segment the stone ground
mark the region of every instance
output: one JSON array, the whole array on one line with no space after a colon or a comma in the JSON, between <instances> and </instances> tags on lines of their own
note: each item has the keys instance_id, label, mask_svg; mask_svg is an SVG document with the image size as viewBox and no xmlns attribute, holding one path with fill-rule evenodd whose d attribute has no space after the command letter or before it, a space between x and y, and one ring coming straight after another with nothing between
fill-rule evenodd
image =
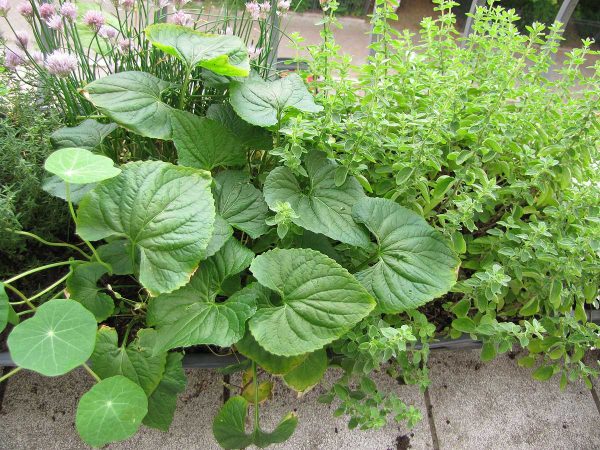
<instances>
[{"instance_id":1,"label":"stone ground","mask_svg":"<svg viewBox=\"0 0 600 450\"><path fill-rule=\"evenodd\" d=\"M261 411L261 423L269 430L288 412L294 410L299 416L299 426L289 442L272 447L276 450L353 450L456 449L465 450L502 449L587 450L600 449L600 404L597 393L578 383L571 385L563 392L559 391L557 379L544 383L532 381L529 371L517 367L515 355L503 356L490 363L480 363L478 350L462 351L439 351L432 353L429 366L432 384L425 395L413 386L401 386L388 377L379 376L374 380L383 390L396 392L407 404L414 405L423 411L424 419L410 431L403 425L391 424L378 431L353 431L346 429L347 418L333 418L333 407L319 403L315 400L325 389L317 388L300 399L278 383L273 398ZM78 399L92 385L89 377L82 369L62 377L46 378L27 372L20 372L8 381L0 409L0 450L71 450L88 448L78 439L74 426L75 411ZM189 370L187 390L182 394L171 430L165 433L143 428L134 438L107 446L107 450L215 450L219 448L212 436L211 426L214 415L223 402L224 387L222 376L211 370ZM330 370L324 384L335 380L336 374Z\"/></svg>"}]
</instances>

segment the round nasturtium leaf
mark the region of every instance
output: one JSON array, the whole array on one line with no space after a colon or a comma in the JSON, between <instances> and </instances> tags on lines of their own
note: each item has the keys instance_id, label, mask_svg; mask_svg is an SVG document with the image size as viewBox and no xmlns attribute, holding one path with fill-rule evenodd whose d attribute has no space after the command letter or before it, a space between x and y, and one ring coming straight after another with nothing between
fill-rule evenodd
<instances>
[{"instance_id":1,"label":"round nasturtium leaf","mask_svg":"<svg viewBox=\"0 0 600 450\"><path fill-rule=\"evenodd\" d=\"M9 336L7 342L13 361L20 367L34 371L46 376L55 376L62 375L85 363L91 355L95 345L97 324L94 315L79 303L72 300L56 299L43 304L37 310L34 316L16 326Z\"/></svg>"},{"instance_id":2,"label":"round nasturtium leaf","mask_svg":"<svg viewBox=\"0 0 600 450\"><path fill-rule=\"evenodd\" d=\"M103 446L108 443L127 439L136 433L148 410L148 401L144 390L134 382L121 375L118 375L102 380L82 396L79 402L76 415L76 428L84 442L95 447Z\"/></svg>"},{"instance_id":3,"label":"round nasturtium leaf","mask_svg":"<svg viewBox=\"0 0 600 450\"><path fill-rule=\"evenodd\" d=\"M80 184L94 183L115 177L122 171L118 168L114 166L113 160L105 156L95 154L87 150L80 148L63 148L54 152L46 159L44 167L49 172L57 176L67 183Z\"/></svg>"}]
</instances>

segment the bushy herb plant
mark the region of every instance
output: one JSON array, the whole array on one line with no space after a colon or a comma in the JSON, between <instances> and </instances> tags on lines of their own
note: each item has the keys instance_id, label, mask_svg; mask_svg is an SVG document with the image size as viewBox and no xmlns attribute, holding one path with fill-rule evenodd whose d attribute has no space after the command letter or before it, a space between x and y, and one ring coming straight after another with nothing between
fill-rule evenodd
<instances>
[{"instance_id":1,"label":"bushy herb plant","mask_svg":"<svg viewBox=\"0 0 600 450\"><path fill-rule=\"evenodd\" d=\"M346 395L338 411L352 415L351 425L363 428L382 426L388 414L413 424L421 415L395 395L380 395L367 375L394 356L412 368L422 354L414 344L435 331L415 309L446 293L456 282L459 261L448 240L418 215L392 200L366 194L360 182L318 148L299 155L294 169L279 163L285 127L302 117L315 117L323 111L298 74L266 79L251 71L248 52L229 53L239 39L232 36L199 36L195 30L174 24L155 24L144 31L151 45L179 61L185 73L178 84L143 71L123 71L87 83L82 94L109 124L89 119L75 127L60 129L51 136L57 150L46 159L44 167L52 176L47 191L66 201L81 242L63 243L68 258L6 278L0 286L0 329L12 323L7 345L17 368L0 378L0 382L25 368L49 376L59 376L83 365L97 383L78 401L76 428L86 444L97 446L131 437L142 424L167 431L173 418L177 396L185 387L181 349L203 346L220 353L237 352L241 365L228 370L245 370L243 390L225 403L212 424L216 440L225 448L263 447L285 441L294 431L298 418L290 412L272 432L261 429L259 405L269 393L268 375L278 375L288 387L302 393L319 383L331 363L347 369L334 390ZM135 161L116 166L102 142L117 126L142 137L172 143L176 154L164 160ZM222 77L228 97L195 114L184 108L191 100L187 75L200 66ZM32 293L19 290L22 279L49 269L62 269L62 276L41 291ZM357 360L361 391L350 391L353 369L347 364L358 349L370 357ZM244 428L250 404L255 412L250 433ZM400 312L408 316L414 328L401 323Z\"/></svg>"},{"instance_id":2,"label":"bushy herb plant","mask_svg":"<svg viewBox=\"0 0 600 450\"><path fill-rule=\"evenodd\" d=\"M599 345L599 326L588 321L589 312L597 309L600 274L600 221L599 120L600 66L589 40L566 54L564 64L553 63L560 41L560 24L527 26L527 34L518 33L516 14L491 3L474 14L473 34L462 39L455 28L454 1L437 1L438 19L424 18L419 35L396 31L390 24L396 17L388 2L380 0L372 20L376 36L367 64L355 67L335 42L331 29L339 25L335 18L336 1L325 4L321 44L311 47L312 86L325 110L317 117L291 119L284 131L286 137L278 151L281 161L292 170L302 172L302 156L316 148L341 161L335 177L339 183L352 173L369 193L393 200L415 211L451 240L462 261L459 280L450 293L436 301L452 322L446 330L451 338L467 333L484 341L482 359L489 360L519 344L530 352L519 364L535 368L534 377L543 380L558 374L562 385L582 377L588 385L598 369L581 361L585 350ZM354 358L372 358L372 346L353 346Z\"/></svg>"}]
</instances>

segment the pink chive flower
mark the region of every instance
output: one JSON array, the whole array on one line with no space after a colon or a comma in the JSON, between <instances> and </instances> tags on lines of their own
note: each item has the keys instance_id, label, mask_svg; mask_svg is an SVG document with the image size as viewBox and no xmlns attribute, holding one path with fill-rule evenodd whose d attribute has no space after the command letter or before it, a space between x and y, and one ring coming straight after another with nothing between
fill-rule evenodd
<instances>
[{"instance_id":1,"label":"pink chive flower","mask_svg":"<svg viewBox=\"0 0 600 450\"><path fill-rule=\"evenodd\" d=\"M118 31L114 28L110 26L106 25L102 25L99 29L98 31L98 35L103 38L111 41L116 39L118 35Z\"/></svg>"},{"instance_id":2,"label":"pink chive flower","mask_svg":"<svg viewBox=\"0 0 600 450\"><path fill-rule=\"evenodd\" d=\"M264 19L267 18L268 15L271 9L271 5L269 0L265 0L262 4L258 5L260 6L260 17Z\"/></svg>"},{"instance_id":3,"label":"pink chive flower","mask_svg":"<svg viewBox=\"0 0 600 450\"><path fill-rule=\"evenodd\" d=\"M135 4L135 0L121 0L120 5L126 10L132 10Z\"/></svg>"},{"instance_id":4,"label":"pink chive flower","mask_svg":"<svg viewBox=\"0 0 600 450\"><path fill-rule=\"evenodd\" d=\"M10 0L0 0L0 17L5 17L7 16L10 9L10 6L8 2Z\"/></svg>"},{"instance_id":5,"label":"pink chive flower","mask_svg":"<svg viewBox=\"0 0 600 450\"><path fill-rule=\"evenodd\" d=\"M18 46L23 49L26 49L29 43L29 37L28 33L22 30L20 30L15 32L15 36L17 43Z\"/></svg>"},{"instance_id":6,"label":"pink chive flower","mask_svg":"<svg viewBox=\"0 0 600 450\"><path fill-rule=\"evenodd\" d=\"M85 13L83 20L84 24L93 29L97 31L104 25L105 21L104 16L101 11L95 10L91 10Z\"/></svg>"},{"instance_id":7,"label":"pink chive flower","mask_svg":"<svg viewBox=\"0 0 600 450\"><path fill-rule=\"evenodd\" d=\"M192 19L190 15L182 11L177 11L172 17L172 22L175 24L183 26L190 26L192 22Z\"/></svg>"},{"instance_id":8,"label":"pink chive flower","mask_svg":"<svg viewBox=\"0 0 600 450\"><path fill-rule=\"evenodd\" d=\"M278 15L285 14L290 9L291 5L291 0L279 0L277 6L278 11Z\"/></svg>"},{"instance_id":9,"label":"pink chive flower","mask_svg":"<svg viewBox=\"0 0 600 450\"><path fill-rule=\"evenodd\" d=\"M44 56L42 52L37 50L35 50L30 53L32 58L38 65L42 65L44 62Z\"/></svg>"},{"instance_id":10,"label":"pink chive flower","mask_svg":"<svg viewBox=\"0 0 600 450\"><path fill-rule=\"evenodd\" d=\"M61 7L61 14L66 18L71 21L75 21L77 17L77 9L76 5L70 2L64 2Z\"/></svg>"},{"instance_id":11,"label":"pink chive flower","mask_svg":"<svg viewBox=\"0 0 600 450\"><path fill-rule=\"evenodd\" d=\"M46 22L47 26L51 29L57 31L62 31L63 27L63 23L61 15L55 14L46 20Z\"/></svg>"},{"instance_id":12,"label":"pink chive flower","mask_svg":"<svg viewBox=\"0 0 600 450\"><path fill-rule=\"evenodd\" d=\"M261 51L262 53L262 48L257 48L253 46L250 46L248 49L249 56L250 60L255 60L259 58Z\"/></svg>"},{"instance_id":13,"label":"pink chive flower","mask_svg":"<svg viewBox=\"0 0 600 450\"><path fill-rule=\"evenodd\" d=\"M157 6L160 8L165 8L169 6L170 2L170 0L160 0L157 2Z\"/></svg>"},{"instance_id":14,"label":"pink chive flower","mask_svg":"<svg viewBox=\"0 0 600 450\"><path fill-rule=\"evenodd\" d=\"M44 3L40 5L38 9L40 16L43 20L47 20L51 17L56 14L56 7L52 4L48 3Z\"/></svg>"},{"instance_id":15,"label":"pink chive flower","mask_svg":"<svg viewBox=\"0 0 600 450\"><path fill-rule=\"evenodd\" d=\"M118 46L118 50L122 53L127 53L133 49L133 43L132 39L124 38L119 40L117 44Z\"/></svg>"},{"instance_id":16,"label":"pink chive flower","mask_svg":"<svg viewBox=\"0 0 600 450\"><path fill-rule=\"evenodd\" d=\"M78 62L77 58L73 55L59 50L57 50L47 57L46 62L46 67L48 72L59 77L67 77L76 69Z\"/></svg>"},{"instance_id":17,"label":"pink chive flower","mask_svg":"<svg viewBox=\"0 0 600 450\"><path fill-rule=\"evenodd\" d=\"M5 67L14 72L21 64L22 66L25 62L25 58L20 52L16 52L7 48L5 51L5 59L4 63Z\"/></svg>"},{"instance_id":18,"label":"pink chive flower","mask_svg":"<svg viewBox=\"0 0 600 450\"><path fill-rule=\"evenodd\" d=\"M255 0L251 2L245 4L246 10L250 15L253 20L257 20L259 18L260 14L260 6Z\"/></svg>"},{"instance_id":19,"label":"pink chive flower","mask_svg":"<svg viewBox=\"0 0 600 450\"><path fill-rule=\"evenodd\" d=\"M23 17L27 18L31 18L33 15L33 10L32 5L28 2L23 2L18 6L17 10Z\"/></svg>"}]
</instances>

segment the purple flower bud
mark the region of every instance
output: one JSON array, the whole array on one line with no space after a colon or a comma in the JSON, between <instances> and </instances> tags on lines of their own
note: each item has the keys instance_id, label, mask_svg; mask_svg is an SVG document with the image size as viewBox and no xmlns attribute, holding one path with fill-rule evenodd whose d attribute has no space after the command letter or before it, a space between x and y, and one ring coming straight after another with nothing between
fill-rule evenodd
<instances>
[{"instance_id":1,"label":"purple flower bud","mask_svg":"<svg viewBox=\"0 0 600 450\"><path fill-rule=\"evenodd\" d=\"M260 14L260 5L255 1L250 2L245 4L246 10L249 13L253 20L257 20L259 18Z\"/></svg>"},{"instance_id":2,"label":"purple flower bud","mask_svg":"<svg viewBox=\"0 0 600 450\"><path fill-rule=\"evenodd\" d=\"M32 5L28 2L24 2L19 5L17 10L23 17L30 18L33 16L33 10Z\"/></svg>"},{"instance_id":3,"label":"purple flower bud","mask_svg":"<svg viewBox=\"0 0 600 450\"><path fill-rule=\"evenodd\" d=\"M9 9L10 11L10 6L8 2L10 0L0 0L0 17L6 17L8 14Z\"/></svg>"},{"instance_id":4,"label":"purple flower bud","mask_svg":"<svg viewBox=\"0 0 600 450\"><path fill-rule=\"evenodd\" d=\"M59 77L68 77L77 67L78 61L75 56L60 50L57 50L47 57L46 62L46 67L48 72Z\"/></svg>"},{"instance_id":5,"label":"purple flower bud","mask_svg":"<svg viewBox=\"0 0 600 450\"><path fill-rule=\"evenodd\" d=\"M111 41L116 39L118 35L118 31L114 28L111 26L107 25L103 25L99 28L98 33L98 35L103 38Z\"/></svg>"},{"instance_id":6,"label":"purple flower bud","mask_svg":"<svg viewBox=\"0 0 600 450\"><path fill-rule=\"evenodd\" d=\"M192 23L192 19L190 15L182 11L177 11L172 17L172 22L175 24L183 26L190 26Z\"/></svg>"},{"instance_id":7,"label":"purple flower bud","mask_svg":"<svg viewBox=\"0 0 600 450\"><path fill-rule=\"evenodd\" d=\"M61 14L66 18L71 21L75 21L77 17L77 9L76 5L70 2L64 2L61 7Z\"/></svg>"},{"instance_id":8,"label":"purple flower bud","mask_svg":"<svg viewBox=\"0 0 600 450\"><path fill-rule=\"evenodd\" d=\"M54 14L46 20L46 23L49 28L56 31L62 31L63 27L63 23L62 18L59 14Z\"/></svg>"},{"instance_id":9,"label":"purple flower bud","mask_svg":"<svg viewBox=\"0 0 600 450\"><path fill-rule=\"evenodd\" d=\"M46 3L44 3L40 5L38 9L40 16L43 20L47 20L51 17L56 14L56 7L52 4Z\"/></svg>"},{"instance_id":10,"label":"purple flower bud","mask_svg":"<svg viewBox=\"0 0 600 450\"><path fill-rule=\"evenodd\" d=\"M44 56L42 52L37 50L35 50L31 52L31 56L32 58L37 64L42 65L44 62Z\"/></svg>"},{"instance_id":11,"label":"purple flower bud","mask_svg":"<svg viewBox=\"0 0 600 450\"><path fill-rule=\"evenodd\" d=\"M125 10L132 10L135 4L135 0L121 0L120 4L122 5Z\"/></svg>"},{"instance_id":12,"label":"purple flower bud","mask_svg":"<svg viewBox=\"0 0 600 450\"><path fill-rule=\"evenodd\" d=\"M84 24L93 29L98 31L102 25L106 22L104 16L101 11L93 10L89 10L85 15L83 19Z\"/></svg>"},{"instance_id":13,"label":"purple flower bud","mask_svg":"<svg viewBox=\"0 0 600 450\"><path fill-rule=\"evenodd\" d=\"M13 71L17 69L17 67L25 63L25 58L20 52L16 52L7 48L5 50L5 61L4 63L6 68Z\"/></svg>"}]
</instances>

